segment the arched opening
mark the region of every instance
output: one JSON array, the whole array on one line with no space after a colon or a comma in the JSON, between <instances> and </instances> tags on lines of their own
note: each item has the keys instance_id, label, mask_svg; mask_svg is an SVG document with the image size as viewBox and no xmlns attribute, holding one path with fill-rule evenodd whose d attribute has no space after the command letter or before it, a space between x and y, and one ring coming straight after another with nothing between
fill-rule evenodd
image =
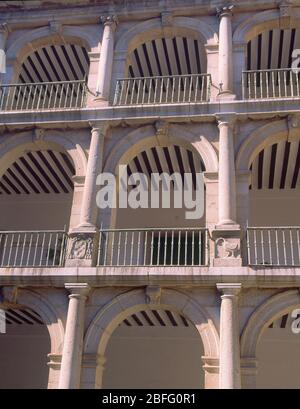
<instances>
[{"instance_id":1,"label":"arched opening","mask_svg":"<svg viewBox=\"0 0 300 409\"><path fill-rule=\"evenodd\" d=\"M17 388L26 389L42 389L47 388L48 382L49 369L47 365L47 355L50 351L50 337L47 328L39 314L30 308L24 307L18 308L9 308L5 310L5 326L2 325L0 336L0 369L1 373L0 380L0 389L13 389Z\"/></svg>"},{"instance_id":2,"label":"arched opening","mask_svg":"<svg viewBox=\"0 0 300 409\"><path fill-rule=\"evenodd\" d=\"M247 72L244 73L244 96L247 98L256 98L295 97L299 97L299 72L298 67L299 63L298 54L293 54L295 50L300 48L300 27L288 27L278 28L278 23L275 27L257 33L247 42L246 65Z\"/></svg>"},{"instance_id":3,"label":"arched opening","mask_svg":"<svg viewBox=\"0 0 300 409\"><path fill-rule=\"evenodd\" d=\"M75 172L74 164L68 154L63 149L57 150L49 146L49 149L29 150L24 150L15 160L11 160L11 164L3 174L0 180L0 194L1 198L0 209L2 216L0 226L0 266L58 266L63 264L66 241L66 233L70 217L73 195L73 176Z\"/></svg>"},{"instance_id":4,"label":"arched opening","mask_svg":"<svg viewBox=\"0 0 300 409\"><path fill-rule=\"evenodd\" d=\"M202 367L203 363L201 358L204 354L203 346L197 330L193 323L181 314L169 310L145 308L125 318L115 330L109 340L106 352L106 360L103 381L103 388L143 388L147 389L164 388L173 388L177 389L184 388L204 388L204 371Z\"/></svg>"},{"instance_id":5,"label":"arched opening","mask_svg":"<svg viewBox=\"0 0 300 409\"><path fill-rule=\"evenodd\" d=\"M298 138L288 141L284 139L265 146L254 159L250 165L251 177L249 196L250 206L248 237L248 256L251 264L262 265L278 265L295 266L300 265L299 240L299 224L295 226L295 220L298 220L300 193L300 142Z\"/></svg>"},{"instance_id":6,"label":"arched opening","mask_svg":"<svg viewBox=\"0 0 300 409\"><path fill-rule=\"evenodd\" d=\"M2 92L0 101L2 110L22 110L41 109L64 108L79 108L85 106L87 93L86 80L88 76L90 63L87 47L74 41L62 40L55 39L51 42L41 45L42 41L33 43L34 50L27 48L21 52L22 56L20 62L15 64L14 80L14 84L6 85L1 88Z\"/></svg>"},{"instance_id":7,"label":"arched opening","mask_svg":"<svg viewBox=\"0 0 300 409\"><path fill-rule=\"evenodd\" d=\"M283 389L300 389L300 381L299 370L300 362L299 349L300 345L299 330L299 323L300 309L292 316L293 309L276 319L264 329L261 335L257 346L256 355L258 362L258 372L256 378L256 388Z\"/></svg>"},{"instance_id":8,"label":"arched opening","mask_svg":"<svg viewBox=\"0 0 300 409\"><path fill-rule=\"evenodd\" d=\"M164 29L158 29L145 33L143 37L137 36L129 44L127 59L125 67L125 79L118 81L114 103L116 105L177 103L188 102L203 102L209 99L211 82L210 77L207 73L207 57L202 36L190 29L164 27Z\"/></svg>"},{"instance_id":9,"label":"arched opening","mask_svg":"<svg viewBox=\"0 0 300 409\"><path fill-rule=\"evenodd\" d=\"M136 148L130 152L126 152L120 160L116 170L117 178L117 189L116 208L112 210L111 229L106 229L101 236L98 265L206 265L208 261L207 246L208 241L205 216L205 188L203 178L205 167L203 160L193 146L178 142L157 144L152 139L147 141L141 151ZM126 197L125 205L121 200Z\"/></svg>"}]
</instances>

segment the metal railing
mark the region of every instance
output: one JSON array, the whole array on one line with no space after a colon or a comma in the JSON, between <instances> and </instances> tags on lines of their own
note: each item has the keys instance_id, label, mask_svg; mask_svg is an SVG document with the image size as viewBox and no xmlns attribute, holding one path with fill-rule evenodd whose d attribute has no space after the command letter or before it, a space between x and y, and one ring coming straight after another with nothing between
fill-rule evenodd
<instances>
[{"instance_id":1,"label":"metal railing","mask_svg":"<svg viewBox=\"0 0 300 409\"><path fill-rule=\"evenodd\" d=\"M13 111L58 109L82 108L86 106L86 101L88 89L85 80L81 80L79 81L47 82L37 83L32 83L1 85L0 88L0 110L5 111Z\"/></svg>"},{"instance_id":2,"label":"metal railing","mask_svg":"<svg viewBox=\"0 0 300 409\"><path fill-rule=\"evenodd\" d=\"M64 262L67 242L67 233L64 231L55 230L51 231L0 231L0 267L40 267L63 266Z\"/></svg>"},{"instance_id":3,"label":"metal railing","mask_svg":"<svg viewBox=\"0 0 300 409\"><path fill-rule=\"evenodd\" d=\"M206 102L210 100L211 80L210 74L195 74L191 75L184 75L162 76L118 79L117 82L113 105L118 106L144 104L164 104L193 103Z\"/></svg>"},{"instance_id":4,"label":"metal railing","mask_svg":"<svg viewBox=\"0 0 300 409\"><path fill-rule=\"evenodd\" d=\"M97 266L203 266L208 265L208 248L209 244L208 237L208 231L204 229L180 228L150 228L146 229L108 229L100 231Z\"/></svg>"},{"instance_id":5,"label":"metal railing","mask_svg":"<svg viewBox=\"0 0 300 409\"><path fill-rule=\"evenodd\" d=\"M296 98L300 97L300 93L299 78L300 74L291 69L269 69L267 70L243 71L242 76L242 91L243 99L257 99L280 98Z\"/></svg>"},{"instance_id":6,"label":"metal railing","mask_svg":"<svg viewBox=\"0 0 300 409\"><path fill-rule=\"evenodd\" d=\"M300 227L287 227L249 227L247 230L247 239L246 237L247 246L248 264L255 266L286 266L295 267L300 266Z\"/></svg>"}]
</instances>

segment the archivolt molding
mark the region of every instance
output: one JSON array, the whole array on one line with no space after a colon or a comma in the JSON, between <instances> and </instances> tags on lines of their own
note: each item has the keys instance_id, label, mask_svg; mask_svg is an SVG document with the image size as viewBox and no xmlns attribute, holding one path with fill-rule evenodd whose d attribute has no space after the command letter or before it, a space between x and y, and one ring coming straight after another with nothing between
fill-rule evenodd
<instances>
[{"instance_id":1,"label":"archivolt molding","mask_svg":"<svg viewBox=\"0 0 300 409\"><path fill-rule=\"evenodd\" d=\"M260 127L251 133L246 139L241 146L237 154L236 159L236 167L237 171L248 170L252 162L261 150L270 145L283 140L287 140L289 136L289 129L288 122L284 119L282 120L276 120L270 123ZM300 128L299 130L299 136L300 134Z\"/></svg>"},{"instance_id":2,"label":"archivolt molding","mask_svg":"<svg viewBox=\"0 0 300 409\"><path fill-rule=\"evenodd\" d=\"M264 31L278 28L279 29L294 27L300 27L300 8L292 8L292 17L285 17L283 18L280 14L280 10L279 8L275 10L269 10L258 13L253 15L241 23L235 30L233 36L233 43L236 44L242 43L246 43L259 34Z\"/></svg>"},{"instance_id":3,"label":"archivolt molding","mask_svg":"<svg viewBox=\"0 0 300 409\"><path fill-rule=\"evenodd\" d=\"M206 310L201 306L191 297L183 292L171 289L163 289L161 292L160 303L151 305L149 302L144 289L131 290L116 297L99 311L94 318L87 330L84 341L84 354L98 354L98 356L104 356L107 344L113 332L117 327L125 318L134 313L146 309L170 309L183 315L191 321L195 326L202 340L206 356L214 357L219 356L219 336L213 321Z\"/></svg>"},{"instance_id":4,"label":"archivolt molding","mask_svg":"<svg viewBox=\"0 0 300 409\"><path fill-rule=\"evenodd\" d=\"M147 125L134 130L128 133L126 137L122 137L121 141L115 145L105 161L104 172L116 173L117 165L120 164L128 164L136 155L142 151L157 145L162 146L166 146L176 144L195 151L200 155L204 163L207 172L218 172L218 157L214 148L208 140L202 135L197 137L191 132L178 125L168 125L167 136L162 138L157 135L157 129L151 125Z\"/></svg>"},{"instance_id":5,"label":"archivolt molding","mask_svg":"<svg viewBox=\"0 0 300 409\"><path fill-rule=\"evenodd\" d=\"M0 146L0 178L12 164L12 163L26 151L34 151L44 149L49 149L60 150L63 148L70 156L73 162L75 168L76 176L85 176L87 164L87 158L84 150L80 144L76 143L71 136L66 135L66 132L54 130L42 130L39 132L34 131L28 131L16 133L15 135L7 137L5 141Z\"/></svg>"},{"instance_id":6,"label":"archivolt molding","mask_svg":"<svg viewBox=\"0 0 300 409\"><path fill-rule=\"evenodd\" d=\"M23 288L18 288L16 292L8 290L11 288L4 287L5 303L11 303L12 305L23 306L30 308L39 314L48 329L51 343L51 354L60 354L62 353L64 337L64 327L61 318L59 317L55 308L49 300L49 297L45 296L37 291L35 291Z\"/></svg>"},{"instance_id":7,"label":"archivolt molding","mask_svg":"<svg viewBox=\"0 0 300 409\"><path fill-rule=\"evenodd\" d=\"M293 309L300 308L300 296L298 288L297 290L289 290L272 296L256 309L250 317L243 331L241 339L241 358L255 357L258 342L265 328L267 328L272 322L291 311Z\"/></svg>"},{"instance_id":8,"label":"archivolt molding","mask_svg":"<svg viewBox=\"0 0 300 409\"><path fill-rule=\"evenodd\" d=\"M173 17L171 26L162 26L161 18L151 19L133 26L124 33L118 41L115 48L116 52L119 53L126 51L130 53L132 51L141 43L159 36L179 34L186 35L199 36L205 44L217 44L218 40L217 32L209 25L201 19L197 19L186 17Z\"/></svg>"}]
</instances>

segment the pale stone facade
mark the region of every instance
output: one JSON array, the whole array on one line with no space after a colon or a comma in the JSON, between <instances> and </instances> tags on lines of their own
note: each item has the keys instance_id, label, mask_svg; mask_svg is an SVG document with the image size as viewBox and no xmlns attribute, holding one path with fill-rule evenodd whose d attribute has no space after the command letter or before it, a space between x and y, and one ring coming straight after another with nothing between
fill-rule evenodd
<instances>
[{"instance_id":1,"label":"pale stone facade","mask_svg":"<svg viewBox=\"0 0 300 409\"><path fill-rule=\"evenodd\" d=\"M293 311L300 308L300 169L300 98L298 74L291 74L291 51L300 48L300 1L178 1L79 1L52 5L48 2L17 2L13 10L7 1L1 4L0 47L6 54L6 72L1 74L0 127L0 307L7 312L7 332L0 335L0 388L18 387L59 388L157 388L161 387L222 388L299 387L299 357L300 335L293 331ZM140 171L159 170L204 170L205 194L205 215L199 220L186 220L181 209L97 209L97 177L102 171L118 175L120 164Z\"/></svg>"}]
</instances>

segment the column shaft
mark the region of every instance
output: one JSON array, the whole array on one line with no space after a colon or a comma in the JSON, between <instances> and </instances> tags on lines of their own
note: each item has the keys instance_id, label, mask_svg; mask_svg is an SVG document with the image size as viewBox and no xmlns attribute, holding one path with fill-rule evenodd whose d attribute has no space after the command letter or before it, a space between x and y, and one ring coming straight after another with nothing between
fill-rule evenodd
<instances>
[{"instance_id":1,"label":"column shaft","mask_svg":"<svg viewBox=\"0 0 300 409\"><path fill-rule=\"evenodd\" d=\"M82 356L83 343L84 325L84 321L85 303L89 289L88 284L67 284L66 288L70 290L68 311L62 359L59 385L59 389L78 389L80 386L80 379Z\"/></svg>"},{"instance_id":2,"label":"column shaft","mask_svg":"<svg viewBox=\"0 0 300 409\"><path fill-rule=\"evenodd\" d=\"M96 223L96 216L97 212L96 203L96 180L98 176L102 169L103 148L104 142L104 136L103 134L104 130L99 128L92 128L91 135L92 135L91 140L88 161L83 194L80 217L80 227L94 227Z\"/></svg>"},{"instance_id":3,"label":"column shaft","mask_svg":"<svg viewBox=\"0 0 300 409\"><path fill-rule=\"evenodd\" d=\"M220 324L220 361L219 384L220 389L241 389L240 361L239 325L238 310L238 294L241 288L241 284L217 284L217 288L222 292L221 301Z\"/></svg>"},{"instance_id":4,"label":"column shaft","mask_svg":"<svg viewBox=\"0 0 300 409\"><path fill-rule=\"evenodd\" d=\"M97 88L97 99L109 100L109 97L112 71L114 48L114 34L117 22L116 16L106 16L101 18L104 25L103 35L102 39L98 73Z\"/></svg>"},{"instance_id":5,"label":"column shaft","mask_svg":"<svg viewBox=\"0 0 300 409\"><path fill-rule=\"evenodd\" d=\"M233 123L227 120L223 120L221 119L218 124L219 130L219 202L219 225L225 225L236 224L236 191L235 168L234 148L233 131Z\"/></svg>"},{"instance_id":6,"label":"column shaft","mask_svg":"<svg viewBox=\"0 0 300 409\"><path fill-rule=\"evenodd\" d=\"M231 21L232 15L232 10L233 6L229 6L218 10L220 20L219 27L219 74L220 94L224 93L231 94L233 93L233 78L232 55L232 25Z\"/></svg>"}]
</instances>

